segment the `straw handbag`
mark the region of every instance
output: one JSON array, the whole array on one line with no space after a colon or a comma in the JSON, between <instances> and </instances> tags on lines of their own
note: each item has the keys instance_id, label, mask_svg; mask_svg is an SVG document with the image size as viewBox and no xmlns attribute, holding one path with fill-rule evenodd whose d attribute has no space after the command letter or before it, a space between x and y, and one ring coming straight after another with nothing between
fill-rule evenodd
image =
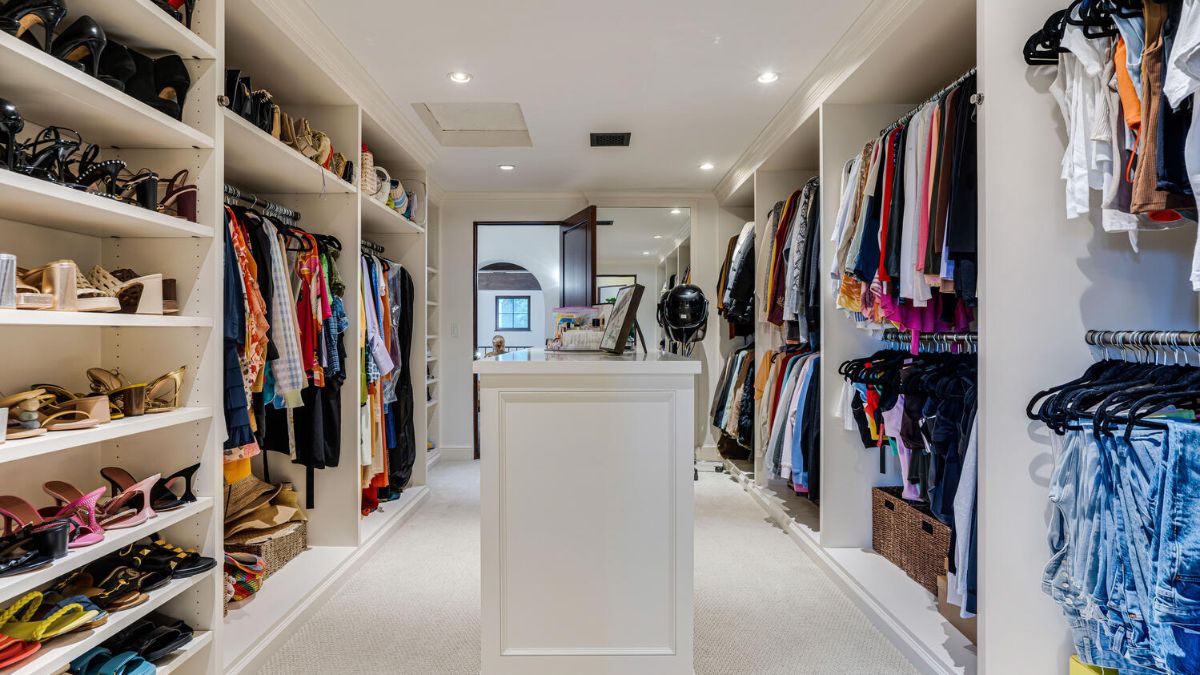
<instances>
[{"instance_id":1,"label":"straw handbag","mask_svg":"<svg viewBox=\"0 0 1200 675\"><path fill-rule=\"evenodd\" d=\"M364 143L362 147L360 168L361 178L361 189L363 193L369 196L373 196L378 189L377 177L376 175L373 154Z\"/></svg>"}]
</instances>

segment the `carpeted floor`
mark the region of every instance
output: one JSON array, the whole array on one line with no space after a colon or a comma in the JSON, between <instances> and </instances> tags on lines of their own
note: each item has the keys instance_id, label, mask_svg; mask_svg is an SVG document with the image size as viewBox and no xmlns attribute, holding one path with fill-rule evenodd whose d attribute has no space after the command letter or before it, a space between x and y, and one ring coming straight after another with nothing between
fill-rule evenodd
<instances>
[{"instance_id":1,"label":"carpeted floor","mask_svg":"<svg viewBox=\"0 0 1200 675\"><path fill-rule=\"evenodd\" d=\"M479 671L479 472L475 462L444 462L430 476L432 497L358 572L269 662L260 675L352 672L367 675L477 675ZM913 668L785 534L771 524L747 494L724 474L703 473L697 486L696 561L696 675L749 675L916 674Z\"/></svg>"}]
</instances>

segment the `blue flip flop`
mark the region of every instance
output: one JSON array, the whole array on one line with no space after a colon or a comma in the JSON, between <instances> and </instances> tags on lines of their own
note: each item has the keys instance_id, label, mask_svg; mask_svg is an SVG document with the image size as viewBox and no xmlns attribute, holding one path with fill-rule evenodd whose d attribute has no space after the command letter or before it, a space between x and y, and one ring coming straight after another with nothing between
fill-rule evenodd
<instances>
[{"instance_id":1,"label":"blue flip flop","mask_svg":"<svg viewBox=\"0 0 1200 675\"><path fill-rule=\"evenodd\" d=\"M98 675L103 664L107 663L112 657L111 651L104 647L100 646L93 648L70 663L70 672L79 675Z\"/></svg>"},{"instance_id":2,"label":"blue flip flop","mask_svg":"<svg viewBox=\"0 0 1200 675\"><path fill-rule=\"evenodd\" d=\"M114 656L100 668L97 675L155 675L156 667L133 651L120 653Z\"/></svg>"}]
</instances>

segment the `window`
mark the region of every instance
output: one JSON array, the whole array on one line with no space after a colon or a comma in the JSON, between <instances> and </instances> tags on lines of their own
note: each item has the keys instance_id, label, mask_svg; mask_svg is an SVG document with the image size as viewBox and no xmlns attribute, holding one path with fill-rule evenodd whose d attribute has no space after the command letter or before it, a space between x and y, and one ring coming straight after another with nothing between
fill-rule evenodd
<instances>
[{"instance_id":1,"label":"window","mask_svg":"<svg viewBox=\"0 0 1200 675\"><path fill-rule=\"evenodd\" d=\"M497 296L496 301L496 331L530 331L530 296Z\"/></svg>"}]
</instances>

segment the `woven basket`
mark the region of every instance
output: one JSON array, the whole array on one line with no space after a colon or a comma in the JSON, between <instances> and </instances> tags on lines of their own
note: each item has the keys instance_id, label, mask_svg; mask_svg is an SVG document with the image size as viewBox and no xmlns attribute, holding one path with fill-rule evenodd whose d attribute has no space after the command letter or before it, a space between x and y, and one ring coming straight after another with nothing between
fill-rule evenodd
<instances>
[{"instance_id":1,"label":"woven basket","mask_svg":"<svg viewBox=\"0 0 1200 675\"><path fill-rule=\"evenodd\" d=\"M360 167L360 184L361 192L369 196L374 195L378 190L378 181L375 169L374 158L373 154L364 143L362 149Z\"/></svg>"},{"instance_id":2,"label":"woven basket","mask_svg":"<svg viewBox=\"0 0 1200 675\"><path fill-rule=\"evenodd\" d=\"M244 542L261 535L252 531L231 537L225 541L225 551L246 552L261 556L266 562L265 580L281 569L289 562L308 548L307 531L307 523L300 521L294 529L285 534L278 535L263 543L249 544Z\"/></svg>"},{"instance_id":3,"label":"woven basket","mask_svg":"<svg viewBox=\"0 0 1200 675\"><path fill-rule=\"evenodd\" d=\"M935 518L925 506L905 501L902 497L902 488L875 488L872 492L873 501L872 514L873 531L872 536L873 547L878 553L901 569L912 579L936 596L938 576L945 573L947 557L951 541L951 529Z\"/></svg>"}]
</instances>

